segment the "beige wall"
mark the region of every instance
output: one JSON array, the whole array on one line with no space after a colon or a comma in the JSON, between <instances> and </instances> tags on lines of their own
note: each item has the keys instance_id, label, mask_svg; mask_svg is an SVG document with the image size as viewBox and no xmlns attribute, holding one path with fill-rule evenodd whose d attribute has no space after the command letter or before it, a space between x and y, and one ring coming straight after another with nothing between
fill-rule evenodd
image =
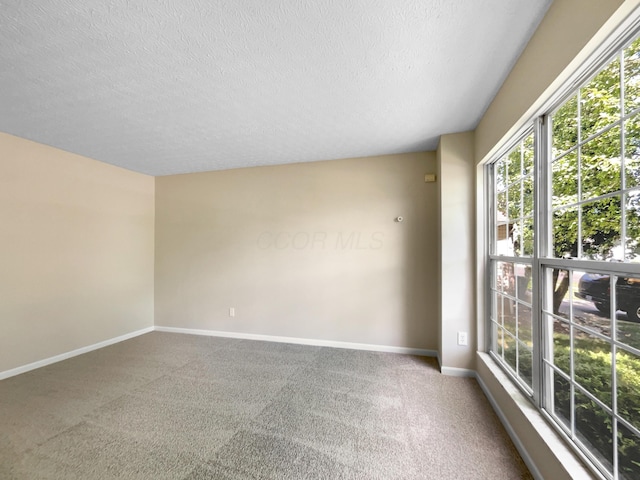
<instances>
[{"instance_id":1,"label":"beige wall","mask_svg":"<svg viewBox=\"0 0 640 480\"><path fill-rule=\"evenodd\" d=\"M437 345L437 185L424 183L424 174L436 172L435 153L420 153L160 177L156 178L156 325L393 346L434 349ZM229 307L237 309L235 318L229 317ZM400 223L393 221L398 215L405 219Z\"/></svg>"},{"instance_id":2,"label":"beige wall","mask_svg":"<svg viewBox=\"0 0 640 480\"><path fill-rule=\"evenodd\" d=\"M103 341L153 325L153 259L154 179L0 132L0 372Z\"/></svg>"},{"instance_id":3,"label":"beige wall","mask_svg":"<svg viewBox=\"0 0 640 480\"><path fill-rule=\"evenodd\" d=\"M439 223L440 239L439 254L440 290L439 306L440 318L440 346L439 351L442 373L455 373L455 369L473 370L475 365L476 337L475 285L474 276L475 267L474 222L475 205L474 176L475 167L473 147L474 143L473 132L442 135L437 150L440 210ZM464 346L458 345L457 339L458 331L467 333L468 345Z\"/></svg>"}]
</instances>

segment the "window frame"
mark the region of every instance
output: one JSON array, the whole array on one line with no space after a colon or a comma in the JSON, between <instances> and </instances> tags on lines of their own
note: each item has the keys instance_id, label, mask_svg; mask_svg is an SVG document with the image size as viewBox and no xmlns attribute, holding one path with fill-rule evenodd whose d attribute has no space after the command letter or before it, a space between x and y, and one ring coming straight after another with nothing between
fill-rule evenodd
<instances>
[{"instance_id":1,"label":"window frame","mask_svg":"<svg viewBox=\"0 0 640 480\"><path fill-rule=\"evenodd\" d=\"M551 116L575 94L578 99L580 90L634 40L640 36L640 16L636 10L636 21L626 22L612 38L598 48L590 60L581 66L573 77L546 102L500 147L482 165L484 180L484 214L488 221L484 222L485 284L484 290L485 350L520 390L535 406L585 463L602 478L618 479L617 445L613 447L612 475L588 449L576 445L573 420L569 433L548 410L550 405L553 412L553 388L548 365L549 348L553 345L553 333L542 319L549 313L542 310L549 306L549 299L545 297L548 287L544 272L552 268L608 274L612 283L617 276L626 274L640 277L639 263L616 263L580 258L555 258L553 250L552 191L552 166L553 157ZM532 275L532 295L531 304L533 349L532 372L532 389L525 385L515 372L511 371L495 351L496 340L493 335L494 281L496 277L496 266L499 261L531 264ZM497 204L495 163L504 157L532 131L534 138L534 169L532 175L534 187L534 206L533 211L534 237L533 256L527 257L498 255L496 250ZM625 154L624 149L626 120L640 113L640 106L629 112L621 111L618 119L608 126L599 129L587 139L578 138L575 149L619 125L621 142L620 158L622 179L619 194L621 201L621 240L625 241L625 199L629 189L625 187ZM611 413L613 420L612 442L617 442L617 422L630 424L616 412L616 350L619 345L613 331L615 324L615 300L612 300L612 331L610 340L612 360L612 396ZM625 77L620 75L621 104L625 101L624 92ZM576 205L585 203L579 188ZM574 378L573 351L571 357L571 380ZM583 251L578 232L578 252ZM574 406L572 394L571 399L572 419ZM622 61L619 70L624 73ZM585 200L595 201L596 197ZM573 317L568 321L573 325ZM632 425L636 432L640 429Z\"/></svg>"}]
</instances>

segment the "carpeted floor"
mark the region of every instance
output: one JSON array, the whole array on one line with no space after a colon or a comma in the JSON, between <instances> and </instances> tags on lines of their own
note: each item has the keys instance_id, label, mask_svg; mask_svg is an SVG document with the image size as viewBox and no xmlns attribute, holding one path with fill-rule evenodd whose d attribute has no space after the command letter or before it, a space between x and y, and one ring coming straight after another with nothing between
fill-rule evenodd
<instances>
[{"instance_id":1,"label":"carpeted floor","mask_svg":"<svg viewBox=\"0 0 640 480\"><path fill-rule=\"evenodd\" d=\"M27 480L50 479L184 479L192 480L289 479L515 479L531 477L475 380L439 375L435 359L393 354L154 332L0 382L0 478Z\"/></svg>"}]
</instances>

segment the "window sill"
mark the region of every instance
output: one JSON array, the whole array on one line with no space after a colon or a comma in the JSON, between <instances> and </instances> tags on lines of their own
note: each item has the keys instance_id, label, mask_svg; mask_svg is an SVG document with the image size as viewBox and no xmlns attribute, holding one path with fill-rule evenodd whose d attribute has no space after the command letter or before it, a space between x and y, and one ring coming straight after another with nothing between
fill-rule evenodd
<instances>
[{"instance_id":1,"label":"window sill","mask_svg":"<svg viewBox=\"0 0 640 480\"><path fill-rule=\"evenodd\" d=\"M564 440L548 423L543 416L530 401L526 398L488 354L478 351L477 358L477 380L534 477L538 479L596 479L601 478L586 467Z\"/></svg>"}]
</instances>

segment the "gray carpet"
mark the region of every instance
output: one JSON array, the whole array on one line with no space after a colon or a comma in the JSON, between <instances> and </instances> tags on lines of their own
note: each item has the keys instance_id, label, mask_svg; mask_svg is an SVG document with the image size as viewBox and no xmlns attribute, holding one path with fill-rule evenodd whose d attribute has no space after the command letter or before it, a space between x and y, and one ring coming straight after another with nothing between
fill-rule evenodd
<instances>
[{"instance_id":1,"label":"gray carpet","mask_svg":"<svg viewBox=\"0 0 640 480\"><path fill-rule=\"evenodd\" d=\"M393 354L154 332L0 382L0 479L183 479L187 480L287 479L514 479L531 477L475 380L440 376L434 359Z\"/></svg>"}]
</instances>

